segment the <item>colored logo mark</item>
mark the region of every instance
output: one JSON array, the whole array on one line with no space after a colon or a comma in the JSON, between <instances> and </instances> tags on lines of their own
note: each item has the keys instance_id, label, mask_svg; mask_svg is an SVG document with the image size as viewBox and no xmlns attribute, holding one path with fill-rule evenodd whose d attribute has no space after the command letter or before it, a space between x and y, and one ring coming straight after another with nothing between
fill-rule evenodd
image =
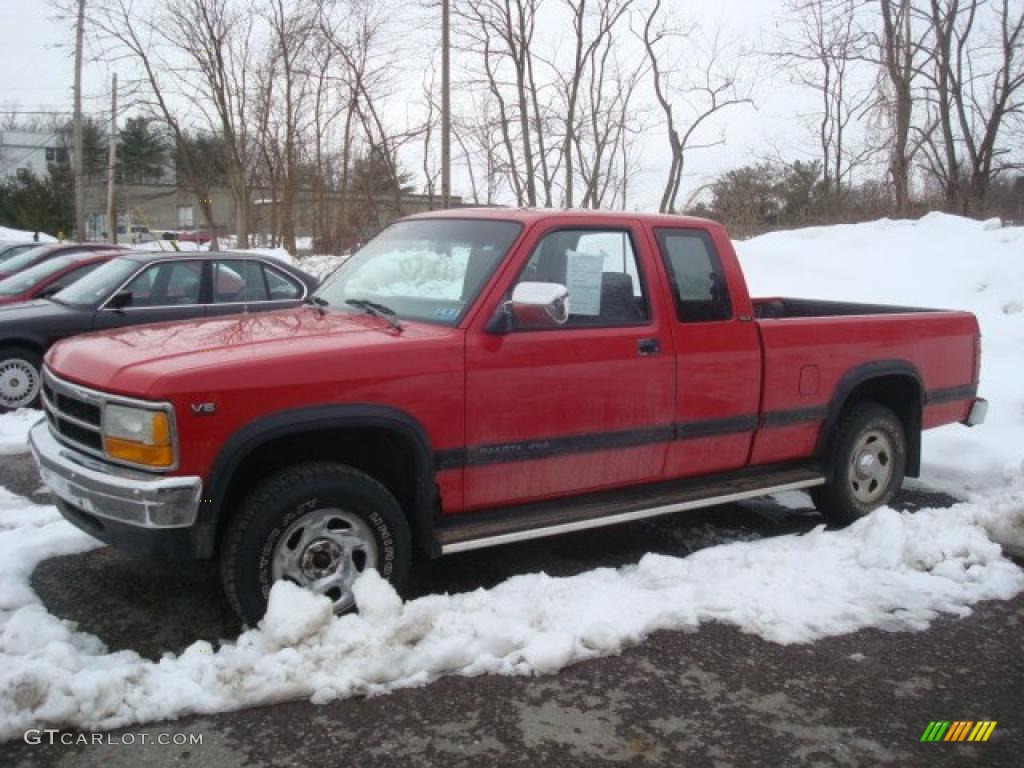
<instances>
[{"instance_id":1,"label":"colored logo mark","mask_svg":"<svg viewBox=\"0 0 1024 768\"><path fill-rule=\"evenodd\" d=\"M935 742L939 741L956 742L982 742L988 740L997 724L997 721L930 721L920 738L921 742Z\"/></svg>"}]
</instances>

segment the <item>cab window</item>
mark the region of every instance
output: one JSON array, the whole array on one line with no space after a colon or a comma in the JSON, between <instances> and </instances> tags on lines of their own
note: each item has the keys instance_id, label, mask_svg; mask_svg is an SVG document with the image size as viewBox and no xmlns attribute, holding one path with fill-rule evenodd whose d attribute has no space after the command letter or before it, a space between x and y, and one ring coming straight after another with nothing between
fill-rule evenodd
<instances>
[{"instance_id":1,"label":"cab window","mask_svg":"<svg viewBox=\"0 0 1024 768\"><path fill-rule=\"evenodd\" d=\"M631 237L627 230L614 229L600 230L581 230L567 229L549 233L538 243L516 283L537 282L563 284L569 291L569 320L560 328L610 327L646 324L649 318L648 302Z\"/></svg>"}]
</instances>

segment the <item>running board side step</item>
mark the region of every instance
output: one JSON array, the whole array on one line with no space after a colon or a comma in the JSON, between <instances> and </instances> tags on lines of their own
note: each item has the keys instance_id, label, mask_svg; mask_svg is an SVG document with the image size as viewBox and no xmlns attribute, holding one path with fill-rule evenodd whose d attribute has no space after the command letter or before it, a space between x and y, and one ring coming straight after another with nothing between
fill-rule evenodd
<instances>
[{"instance_id":1,"label":"running board side step","mask_svg":"<svg viewBox=\"0 0 1024 768\"><path fill-rule=\"evenodd\" d=\"M466 513L442 524L435 531L441 554L445 555L629 522L679 512L703 508L781 492L824 485L825 479L819 467L806 465L740 471L696 480L690 479L523 505L484 512Z\"/></svg>"}]
</instances>

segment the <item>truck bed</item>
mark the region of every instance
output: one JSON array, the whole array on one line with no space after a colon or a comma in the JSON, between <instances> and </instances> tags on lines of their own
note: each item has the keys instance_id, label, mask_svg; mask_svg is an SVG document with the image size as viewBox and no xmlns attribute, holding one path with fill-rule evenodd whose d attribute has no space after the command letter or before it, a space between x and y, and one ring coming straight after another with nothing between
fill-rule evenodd
<instances>
[{"instance_id":1,"label":"truck bed","mask_svg":"<svg viewBox=\"0 0 1024 768\"><path fill-rule=\"evenodd\" d=\"M833 317L917 313L940 313L945 310L888 305L792 298L752 298L755 316L759 320L770 319Z\"/></svg>"}]
</instances>

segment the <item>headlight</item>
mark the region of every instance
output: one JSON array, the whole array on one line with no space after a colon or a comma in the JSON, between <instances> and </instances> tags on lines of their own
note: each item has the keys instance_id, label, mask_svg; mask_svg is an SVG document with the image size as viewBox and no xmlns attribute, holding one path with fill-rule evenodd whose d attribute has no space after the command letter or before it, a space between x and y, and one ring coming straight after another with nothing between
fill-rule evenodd
<instances>
[{"instance_id":1,"label":"headlight","mask_svg":"<svg viewBox=\"0 0 1024 768\"><path fill-rule=\"evenodd\" d=\"M108 404L104 407L103 424L103 439L105 451L110 457L146 466L165 468L173 465L173 450L169 418L166 412L113 404Z\"/></svg>"}]
</instances>

